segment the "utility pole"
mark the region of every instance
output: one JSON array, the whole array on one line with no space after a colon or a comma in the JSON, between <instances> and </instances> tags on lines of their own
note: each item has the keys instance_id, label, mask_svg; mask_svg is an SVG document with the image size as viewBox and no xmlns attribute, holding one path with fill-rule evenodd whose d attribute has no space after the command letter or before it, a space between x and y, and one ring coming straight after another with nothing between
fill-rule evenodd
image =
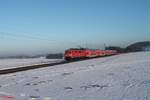
<instances>
[{"instance_id":1,"label":"utility pole","mask_svg":"<svg viewBox=\"0 0 150 100\"><path fill-rule=\"evenodd\" d=\"M106 50L106 44L104 42L104 50Z\"/></svg>"}]
</instances>

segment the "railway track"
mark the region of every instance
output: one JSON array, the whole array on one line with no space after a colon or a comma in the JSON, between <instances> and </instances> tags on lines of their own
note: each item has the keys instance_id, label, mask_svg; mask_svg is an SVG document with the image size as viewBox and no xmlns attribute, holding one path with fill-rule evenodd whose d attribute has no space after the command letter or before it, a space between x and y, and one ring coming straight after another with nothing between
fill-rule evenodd
<instances>
[{"instance_id":1,"label":"railway track","mask_svg":"<svg viewBox=\"0 0 150 100\"><path fill-rule=\"evenodd\" d=\"M62 64L71 63L66 61L60 61L62 62L57 62L44 64L34 65L24 66L15 68L5 69L0 70L0 75L12 73L23 71L34 69L46 67L58 65Z\"/></svg>"},{"instance_id":2,"label":"railway track","mask_svg":"<svg viewBox=\"0 0 150 100\"><path fill-rule=\"evenodd\" d=\"M23 71L34 69L48 67L58 65L69 63L80 61L83 61L81 60L65 61L65 60L63 61L57 62L44 64L34 65L25 66L13 68L4 69L0 70L0 75L12 73ZM87 59L82 59L85 60Z\"/></svg>"},{"instance_id":3,"label":"railway track","mask_svg":"<svg viewBox=\"0 0 150 100\"><path fill-rule=\"evenodd\" d=\"M93 57L95 58L91 58L81 59L79 61L79 59L71 61L64 61L66 60L63 61L51 63L44 64L34 65L24 66L15 68L5 69L0 70L0 75L12 73L23 71L34 69L48 67L58 65L69 63L80 61L91 59L98 58L100 57ZM104 56L102 57L106 57L108 56Z\"/></svg>"}]
</instances>

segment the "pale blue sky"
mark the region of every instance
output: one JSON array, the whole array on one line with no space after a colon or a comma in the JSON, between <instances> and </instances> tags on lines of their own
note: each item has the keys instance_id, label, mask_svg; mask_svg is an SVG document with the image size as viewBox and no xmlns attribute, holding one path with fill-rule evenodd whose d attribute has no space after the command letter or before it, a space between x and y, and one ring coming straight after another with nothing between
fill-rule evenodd
<instances>
[{"instance_id":1,"label":"pale blue sky","mask_svg":"<svg viewBox=\"0 0 150 100\"><path fill-rule=\"evenodd\" d=\"M125 46L133 42L146 40L150 40L150 0L0 0L0 55L11 54L23 54L32 53L34 54L39 53L56 52L60 52L70 47L76 47L80 45L84 47L99 48L103 48L103 44L110 45Z\"/></svg>"}]
</instances>

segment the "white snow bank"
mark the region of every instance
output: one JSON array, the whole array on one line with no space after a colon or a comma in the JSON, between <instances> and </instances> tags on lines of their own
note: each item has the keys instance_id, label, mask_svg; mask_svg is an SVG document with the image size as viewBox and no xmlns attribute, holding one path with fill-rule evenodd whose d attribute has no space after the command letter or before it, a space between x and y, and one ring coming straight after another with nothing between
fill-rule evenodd
<instances>
[{"instance_id":1,"label":"white snow bank","mask_svg":"<svg viewBox=\"0 0 150 100\"><path fill-rule=\"evenodd\" d=\"M36 98L33 100L150 100L150 52L141 52L137 53L132 53L113 56L109 57L93 59L79 62L75 62L67 64L44 68L26 71L12 74L4 75L0 75L0 95L8 95L13 96L17 99L14 100L31 100L31 98Z\"/></svg>"}]
</instances>

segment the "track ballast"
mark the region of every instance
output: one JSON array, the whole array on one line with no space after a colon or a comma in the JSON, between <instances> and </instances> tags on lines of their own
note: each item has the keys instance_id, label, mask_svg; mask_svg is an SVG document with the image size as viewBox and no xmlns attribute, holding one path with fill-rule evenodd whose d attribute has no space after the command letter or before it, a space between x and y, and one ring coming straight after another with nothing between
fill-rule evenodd
<instances>
[{"instance_id":1,"label":"track ballast","mask_svg":"<svg viewBox=\"0 0 150 100\"><path fill-rule=\"evenodd\" d=\"M23 71L34 69L46 67L58 65L63 64L70 63L67 61L63 61L59 62L50 63L44 64L34 65L19 67L15 68L5 69L0 70L0 75L5 74L13 73Z\"/></svg>"}]
</instances>

